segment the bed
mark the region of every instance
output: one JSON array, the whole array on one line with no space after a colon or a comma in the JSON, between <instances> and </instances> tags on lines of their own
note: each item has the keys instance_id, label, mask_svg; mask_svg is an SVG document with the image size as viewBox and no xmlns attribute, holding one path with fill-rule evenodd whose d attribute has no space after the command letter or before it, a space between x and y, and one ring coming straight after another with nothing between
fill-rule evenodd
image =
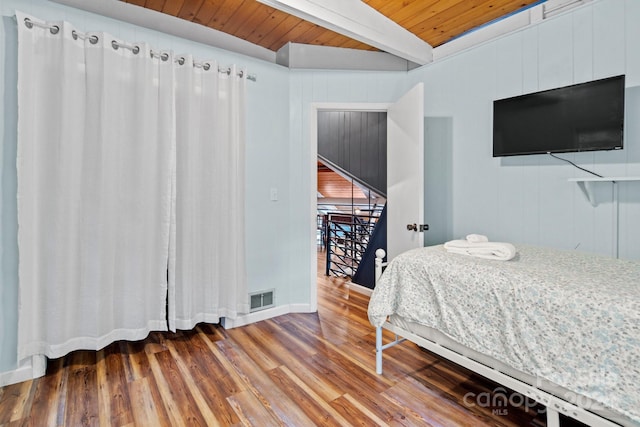
<instances>
[{"instance_id":1,"label":"bed","mask_svg":"<svg viewBox=\"0 0 640 427\"><path fill-rule=\"evenodd\" d=\"M382 374L382 351L406 339L474 371L546 406L548 426L559 426L559 413L565 414L591 426L640 426L640 263L609 258L592 254L522 245L518 245L516 256L509 261L498 261L448 253L442 245L409 250L393 259L381 275L384 253L378 250L376 262L377 280L368 308L369 321L376 327L377 373ZM395 332L396 339L386 344L382 340L382 328Z\"/></svg>"}]
</instances>

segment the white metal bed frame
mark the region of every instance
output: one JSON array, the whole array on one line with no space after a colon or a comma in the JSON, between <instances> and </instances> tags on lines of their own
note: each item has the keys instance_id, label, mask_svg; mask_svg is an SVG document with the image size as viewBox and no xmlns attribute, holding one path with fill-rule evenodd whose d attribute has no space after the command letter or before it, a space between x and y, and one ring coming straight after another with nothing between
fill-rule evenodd
<instances>
[{"instance_id":1,"label":"white metal bed frame","mask_svg":"<svg viewBox=\"0 0 640 427\"><path fill-rule=\"evenodd\" d=\"M529 384L519 380L449 349L436 342L425 338L392 324L388 320L381 326L376 328L376 374L382 374L382 351L408 340L440 356L483 376L517 392L546 406L547 422L547 427L560 427L559 413L594 427L620 427L620 425L598 415ZM387 263L383 262L386 252L379 248L376 252L375 267L375 279L377 283ZM395 333L395 339L387 344L383 344L383 328Z\"/></svg>"}]
</instances>

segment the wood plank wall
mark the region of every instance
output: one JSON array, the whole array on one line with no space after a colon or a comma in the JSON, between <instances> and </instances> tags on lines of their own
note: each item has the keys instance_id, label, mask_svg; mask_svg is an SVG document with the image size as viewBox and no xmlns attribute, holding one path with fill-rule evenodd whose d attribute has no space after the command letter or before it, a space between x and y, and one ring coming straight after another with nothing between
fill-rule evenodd
<instances>
[{"instance_id":1,"label":"wood plank wall","mask_svg":"<svg viewBox=\"0 0 640 427\"><path fill-rule=\"evenodd\" d=\"M385 112L335 111L318 111L318 155L339 167L381 195L386 195L386 158L387 142L386 133L387 129Z\"/></svg>"}]
</instances>

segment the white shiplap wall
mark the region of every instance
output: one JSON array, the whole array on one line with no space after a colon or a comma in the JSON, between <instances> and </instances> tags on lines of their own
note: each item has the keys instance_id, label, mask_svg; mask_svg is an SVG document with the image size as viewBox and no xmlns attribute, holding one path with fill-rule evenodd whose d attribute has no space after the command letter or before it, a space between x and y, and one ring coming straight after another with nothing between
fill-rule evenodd
<instances>
[{"instance_id":1,"label":"white shiplap wall","mask_svg":"<svg viewBox=\"0 0 640 427\"><path fill-rule=\"evenodd\" d=\"M640 165L640 147L638 86L640 78L637 20L640 16L640 1L602 0L588 5L413 72L411 79L425 81L426 116L444 115L452 118L452 218L451 237L459 237L472 232L487 234L493 239L536 244L608 254L614 254L613 209L610 184L598 184L600 205L593 207L588 203L575 183L569 183L566 179L589 175L546 155L492 159L492 101L496 99L621 74L627 75L627 100L625 146L624 151L569 154L563 156L604 176L637 176ZM620 183L620 258L640 259L640 228L632 218L640 219L638 208L640 183Z\"/></svg>"},{"instance_id":2,"label":"white shiplap wall","mask_svg":"<svg viewBox=\"0 0 640 427\"><path fill-rule=\"evenodd\" d=\"M480 45L410 72L407 76L345 72L292 72L290 97L292 141L293 150L300 153L309 137L308 116L310 102L392 102L417 82L425 83L425 124L434 123L434 129L424 132L435 140L425 140L425 170L440 182L426 182L425 222L432 223L433 243L460 237L472 232L487 234L491 239L582 250L610 255L614 254L614 225L611 184L597 184L599 205L595 208L589 204L575 183L568 182L568 178L589 176L569 165L545 155L492 158L492 101L496 99L621 74L627 75L627 106L625 130L625 151L566 154L566 158L605 176L640 176L640 25L640 2L633 0L601 0L592 2L524 29ZM619 253L621 258L640 259L640 183L620 183ZM303 191L309 183L295 183L297 191Z\"/></svg>"}]
</instances>

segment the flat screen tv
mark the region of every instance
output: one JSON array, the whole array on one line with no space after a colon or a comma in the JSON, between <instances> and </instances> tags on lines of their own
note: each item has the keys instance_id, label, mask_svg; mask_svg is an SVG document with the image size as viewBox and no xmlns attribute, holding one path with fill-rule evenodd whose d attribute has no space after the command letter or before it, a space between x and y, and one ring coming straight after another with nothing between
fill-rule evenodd
<instances>
[{"instance_id":1,"label":"flat screen tv","mask_svg":"<svg viewBox=\"0 0 640 427\"><path fill-rule=\"evenodd\" d=\"M623 148L623 136L625 75L612 77L574 85L493 101L493 157L548 153L559 153L600 150L617 150Z\"/></svg>"}]
</instances>

